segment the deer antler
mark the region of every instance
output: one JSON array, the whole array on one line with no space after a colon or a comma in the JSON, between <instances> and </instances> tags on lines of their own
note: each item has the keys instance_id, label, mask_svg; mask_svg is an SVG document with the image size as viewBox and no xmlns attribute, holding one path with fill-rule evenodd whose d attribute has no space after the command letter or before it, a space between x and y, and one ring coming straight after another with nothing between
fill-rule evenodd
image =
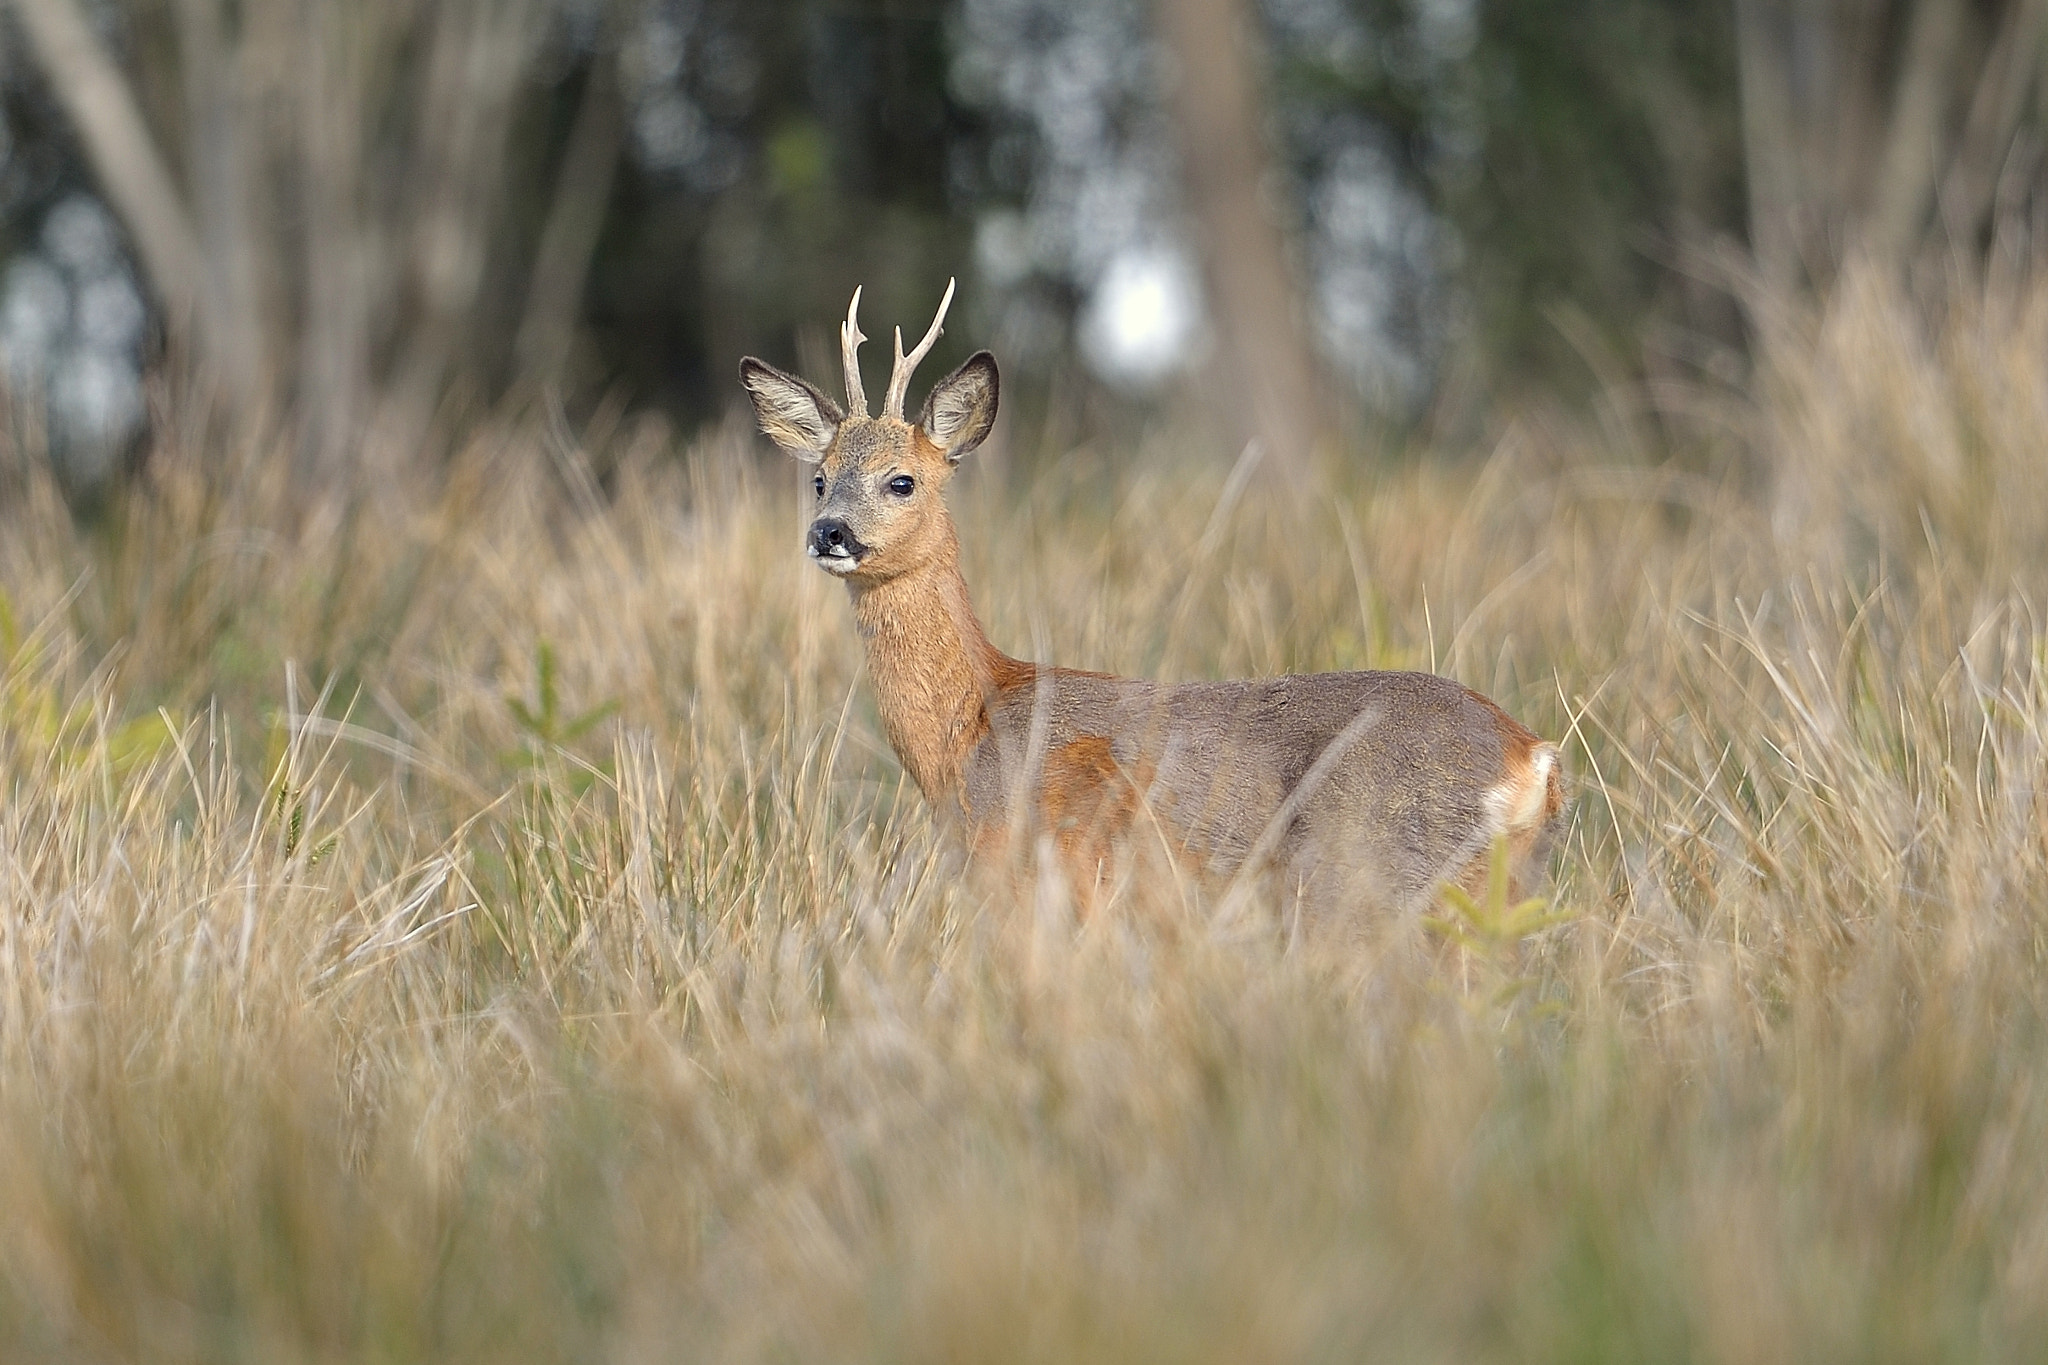
<instances>
[{"instance_id":1,"label":"deer antler","mask_svg":"<svg viewBox=\"0 0 2048 1365\"><path fill-rule=\"evenodd\" d=\"M917 347L906 357L902 347L902 334L899 326L895 331L892 373L884 404L884 416L902 419L904 415L904 403L911 374L941 333L941 326L955 291L955 280L949 279L948 286L929 329Z\"/></svg>"},{"instance_id":2,"label":"deer antler","mask_svg":"<svg viewBox=\"0 0 2048 1365\"><path fill-rule=\"evenodd\" d=\"M847 317L840 330L845 387L850 415L864 419L870 417L857 357L858 346L867 339L860 331L857 321L857 312L862 290L858 285L852 296Z\"/></svg>"}]
</instances>

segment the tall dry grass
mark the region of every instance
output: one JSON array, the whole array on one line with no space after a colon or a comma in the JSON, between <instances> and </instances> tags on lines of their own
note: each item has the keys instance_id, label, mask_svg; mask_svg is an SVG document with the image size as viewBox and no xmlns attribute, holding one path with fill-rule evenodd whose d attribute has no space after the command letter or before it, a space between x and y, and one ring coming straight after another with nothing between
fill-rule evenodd
<instances>
[{"instance_id":1,"label":"tall dry grass","mask_svg":"<svg viewBox=\"0 0 2048 1365\"><path fill-rule=\"evenodd\" d=\"M796 554L801 480L728 435L670 455L626 439L587 455L545 435L482 429L439 489L313 508L169 432L145 491L79 532L16 459L0 553L0 1356L84 1360L2035 1360L2048 1339L2048 628L2042 620L2048 293L1922 326L1881 290L1860 287L1774 337L1755 397L1708 402L1722 435L1652 464L1623 405L1601 430L1518 429L1483 463L1354 469L1309 524L1274 527L1233 500L1246 481L1168 448L966 472L953 496L980 605L1000 643L1072 664L1182 676L1435 663L1565 743L1576 792L1547 921L1490 905L1441 927L1379 923L1339 946L1140 885L1083 926L1051 895L998 895L965 883L877 736L840 590Z\"/></svg>"}]
</instances>

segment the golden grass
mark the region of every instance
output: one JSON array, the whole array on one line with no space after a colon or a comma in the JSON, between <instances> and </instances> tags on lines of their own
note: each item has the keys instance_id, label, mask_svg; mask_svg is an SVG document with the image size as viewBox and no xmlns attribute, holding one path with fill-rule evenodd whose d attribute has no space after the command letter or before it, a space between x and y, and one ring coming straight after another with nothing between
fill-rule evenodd
<instances>
[{"instance_id":1,"label":"golden grass","mask_svg":"<svg viewBox=\"0 0 2048 1365\"><path fill-rule=\"evenodd\" d=\"M1723 435L1653 464L1624 405L1596 432L1519 428L1484 463L1353 470L1304 523L1276 526L1226 495L1227 471L1168 448L966 473L954 495L979 604L1000 644L1071 664L1182 676L1437 663L1565 744L1576 792L1549 917L1473 906L1454 932L1380 923L1338 946L1136 886L1084 927L1050 894L1007 899L966 886L877 736L841 591L797 554L802 480L728 434L674 457L622 441L603 497L577 452L520 431L481 431L435 491L298 508L271 479L202 474L234 460L167 435L148 490L82 533L16 468L0 516L0 1347L6 1360L2035 1360L2048 1338L2048 631L2036 605L2048 576L2048 294L1952 317L1931 336L1879 289L1853 285L1828 315L1786 321L1753 398L1709 404Z\"/></svg>"}]
</instances>

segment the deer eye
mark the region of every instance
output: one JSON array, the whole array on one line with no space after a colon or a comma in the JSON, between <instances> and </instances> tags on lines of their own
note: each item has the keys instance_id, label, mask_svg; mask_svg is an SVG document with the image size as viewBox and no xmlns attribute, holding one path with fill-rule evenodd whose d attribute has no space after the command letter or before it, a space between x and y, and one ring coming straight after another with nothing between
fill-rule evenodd
<instances>
[{"instance_id":1,"label":"deer eye","mask_svg":"<svg viewBox=\"0 0 2048 1365\"><path fill-rule=\"evenodd\" d=\"M813 485L817 496L821 498L824 494L826 485L824 474L820 473L814 476Z\"/></svg>"},{"instance_id":2,"label":"deer eye","mask_svg":"<svg viewBox=\"0 0 2048 1365\"><path fill-rule=\"evenodd\" d=\"M913 478L906 474L899 474L888 481L887 487L890 492L899 497L909 497L916 487Z\"/></svg>"}]
</instances>

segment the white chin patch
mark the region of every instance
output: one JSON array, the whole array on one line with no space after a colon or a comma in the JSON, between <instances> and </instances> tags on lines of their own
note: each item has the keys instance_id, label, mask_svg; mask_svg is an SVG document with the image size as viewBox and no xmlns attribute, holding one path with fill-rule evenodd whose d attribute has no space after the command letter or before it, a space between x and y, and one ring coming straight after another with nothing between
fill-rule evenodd
<instances>
[{"instance_id":1,"label":"white chin patch","mask_svg":"<svg viewBox=\"0 0 2048 1365\"><path fill-rule=\"evenodd\" d=\"M814 556L814 562L827 571L836 575L843 575L853 572L858 566L859 561L851 556Z\"/></svg>"}]
</instances>

